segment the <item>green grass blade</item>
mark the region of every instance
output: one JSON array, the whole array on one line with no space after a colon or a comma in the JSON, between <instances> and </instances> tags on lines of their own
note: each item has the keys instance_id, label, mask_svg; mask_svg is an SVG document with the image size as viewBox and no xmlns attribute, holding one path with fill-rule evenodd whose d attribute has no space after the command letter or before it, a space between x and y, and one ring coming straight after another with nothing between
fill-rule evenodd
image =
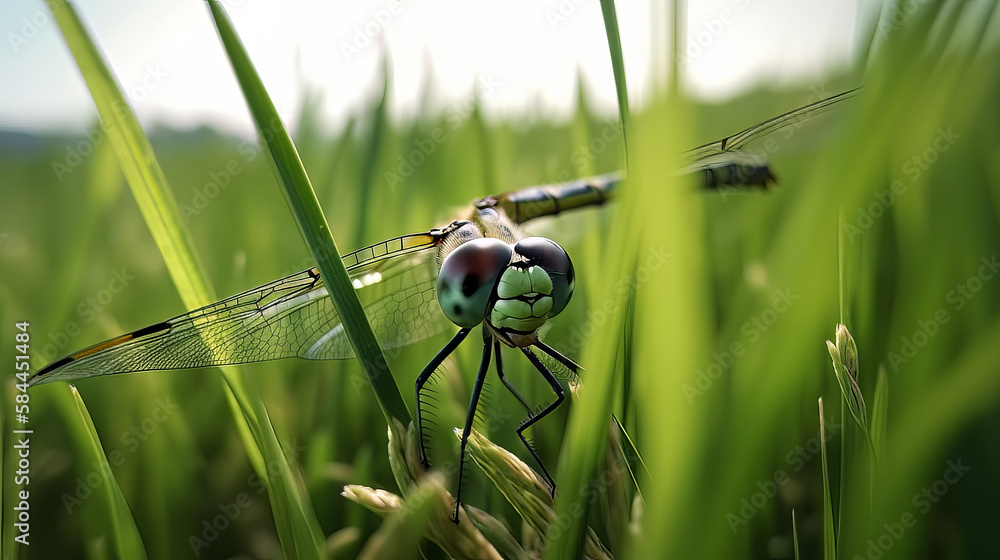
<instances>
[{"instance_id":1,"label":"green grass blade","mask_svg":"<svg viewBox=\"0 0 1000 560\"><path fill-rule=\"evenodd\" d=\"M686 34L686 14L683 0L673 0L671 3L672 8L671 21L671 35L669 71L669 90L672 96L679 96L682 90L681 83L681 62L682 58L685 54L683 45L685 44Z\"/></svg>"},{"instance_id":2,"label":"green grass blade","mask_svg":"<svg viewBox=\"0 0 1000 560\"><path fill-rule=\"evenodd\" d=\"M871 456L869 462L869 515L873 506L875 498L876 479L878 462L883 459L887 429L888 403L888 380L884 365L879 365L872 409L871 428Z\"/></svg>"},{"instance_id":3,"label":"green grass blade","mask_svg":"<svg viewBox=\"0 0 1000 560\"><path fill-rule=\"evenodd\" d=\"M592 128L592 123L596 120L592 113L591 108L582 74L578 70L577 75L577 101L576 110L572 124L571 135L573 146L587 146L591 139L595 136L595 132ZM586 177L598 174L594 164L593 158L583 158L575 171L578 176Z\"/></svg>"},{"instance_id":4,"label":"green grass blade","mask_svg":"<svg viewBox=\"0 0 1000 560\"><path fill-rule=\"evenodd\" d=\"M73 435L72 440L77 446L78 456L82 458L79 463L88 467L95 466L88 476L96 473L100 478L95 495L111 521L101 528L112 541L117 558L126 559L134 559L147 558L142 541L129 507L115 479L90 415L81 397L75 387L70 386L70 391L60 390L56 393L62 402L61 411L70 413L70 417L65 420Z\"/></svg>"},{"instance_id":5,"label":"green grass blade","mask_svg":"<svg viewBox=\"0 0 1000 560\"><path fill-rule=\"evenodd\" d=\"M49 0L50 7L92 93L109 140L149 228L161 252L173 280L186 306L192 309L211 303L214 295L206 276L196 257L190 235L184 226L179 209L151 147L117 82L75 11L63 0ZM323 538L310 504L299 488L270 424L267 413L259 399L248 395L238 371L233 368L223 372L229 389L228 397L236 421L251 463L268 487L280 537L288 557L320 557L323 549Z\"/></svg>"},{"instance_id":6,"label":"green grass blade","mask_svg":"<svg viewBox=\"0 0 1000 560\"><path fill-rule=\"evenodd\" d=\"M792 516L792 536L793 542L794 560L800 560L800 554L798 538L796 518L794 509L792 509L791 518Z\"/></svg>"},{"instance_id":7,"label":"green grass blade","mask_svg":"<svg viewBox=\"0 0 1000 560\"><path fill-rule=\"evenodd\" d=\"M872 409L871 428L871 433L875 454L876 461L882 457L886 442L888 410L888 380L884 365L881 365L878 371Z\"/></svg>"},{"instance_id":8,"label":"green grass blade","mask_svg":"<svg viewBox=\"0 0 1000 560\"><path fill-rule=\"evenodd\" d=\"M620 328L625 322L625 311L623 305L616 305L609 318L609 328L601 342L587 346L584 360L589 366L585 381L586 388L578 393L579 398L570 414L557 475L557 484L561 490L555 505L557 519L573 519L571 524L551 539L544 558L560 558L581 557L588 532L586 510L587 504L582 502L580 494L596 470L605 448L614 401L615 372L617 364ZM601 4L615 78L623 137L628 138L630 120L621 44L614 4L611 0L602 0ZM614 260L615 265L609 266L594 274L600 284L590 291L593 303L615 301L615 291L621 279L631 274L634 267L635 254L625 251ZM629 208L618 208L609 243L610 247L630 247L628 240L637 233L630 225Z\"/></svg>"},{"instance_id":9,"label":"green grass blade","mask_svg":"<svg viewBox=\"0 0 1000 560\"><path fill-rule=\"evenodd\" d=\"M587 530L587 502L582 495L597 468L605 448L614 401L615 389L615 375L620 337L619 332L625 316L624 306L616 304L604 326L585 347L583 361L587 368L582 377L583 385L575 393L560 457L556 480L559 491L555 504L556 518L572 521L550 538L545 559L582 558ZM596 280L588 295L592 304L599 307L604 301L614 301L620 280L629 276L634 268L635 254L629 250L636 245L625 242L634 233L630 227L633 223L628 217L628 208L619 207L616 212L608 241L610 247L624 247L617 259L609 260L599 269L598 258L583 263L583 267L592 267L588 274Z\"/></svg>"},{"instance_id":10,"label":"green grass blade","mask_svg":"<svg viewBox=\"0 0 1000 560\"><path fill-rule=\"evenodd\" d=\"M836 537L834 533L833 508L830 487L830 481L828 467L826 445L825 438L820 438L823 485L823 528L824 560L834 560L837 558L836 553ZM826 434L825 427L823 404L822 398L818 399L819 413L819 434Z\"/></svg>"},{"instance_id":11,"label":"green grass blade","mask_svg":"<svg viewBox=\"0 0 1000 560\"><path fill-rule=\"evenodd\" d=\"M166 186L167 180L139 123L97 46L92 40L74 9L64 0L46 0L77 63L95 102L105 131L146 220L167 264L173 281L186 305L192 308L210 301L212 293L204 276L183 272L201 269L190 238L179 212L160 211L159 209L177 206L172 193Z\"/></svg>"},{"instance_id":12,"label":"green grass blade","mask_svg":"<svg viewBox=\"0 0 1000 560\"><path fill-rule=\"evenodd\" d=\"M630 128L630 114L621 41L614 0L601 0L601 7L612 63L619 111L627 155L627 145Z\"/></svg>"},{"instance_id":13,"label":"green grass blade","mask_svg":"<svg viewBox=\"0 0 1000 560\"><path fill-rule=\"evenodd\" d=\"M840 419L844 426L844 430L841 435L840 442L840 462L841 484L838 485L838 502L840 506L837 511L836 526L837 546L841 546L840 539L843 534L842 528L842 524L844 512L844 504L849 503L845 497L846 489L846 482L848 470L848 457L854 458L854 446L852 445L855 439L854 435L857 429L846 423L847 414L845 401L842 397L840 400Z\"/></svg>"},{"instance_id":14,"label":"green grass blade","mask_svg":"<svg viewBox=\"0 0 1000 560\"><path fill-rule=\"evenodd\" d=\"M388 57L384 57L382 63L383 80L381 96L372 116L371 129L363 159L360 181L357 188L360 195L356 222L354 242L360 245L364 245L364 234L368 229L372 202L374 181L378 168L379 158L386 135L388 112L387 106L389 93L391 85L391 71Z\"/></svg>"},{"instance_id":15,"label":"green grass blade","mask_svg":"<svg viewBox=\"0 0 1000 560\"><path fill-rule=\"evenodd\" d=\"M688 137L691 109L682 98L660 97L634 121L628 187L634 188L636 199L625 218L637 223L642 233L625 243L633 245L636 252L634 325L632 333L634 386L632 391L637 405L637 426L662 426L671 431L665 437L642 431L633 432L651 476L643 485L646 528L637 547L636 558L683 557L690 548L684 543L705 538L708 528L700 521L706 512L692 512L708 504L692 481L704 478L705 442L710 440L711 410L706 401L692 405L685 388L696 386L698 372L712 348L713 325L706 310L712 308L709 249L703 236L695 234L707 226L705 199L686 178L677 178L673 171L680 167L681 146L693 144Z\"/></svg>"},{"instance_id":16,"label":"green grass blade","mask_svg":"<svg viewBox=\"0 0 1000 560\"><path fill-rule=\"evenodd\" d=\"M295 219L324 280L331 298L340 314L351 345L359 359L387 421L396 418L405 424L410 421L410 416L354 289L326 220L298 154L264 86L222 5L216 2L209 2L220 35L263 142L270 163Z\"/></svg>"},{"instance_id":17,"label":"green grass blade","mask_svg":"<svg viewBox=\"0 0 1000 560\"><path fill-rule=\"evenodd\" d=\"M111 73L101 53L73 8L63 0L47 0L51 10L88 86L101 118L102 125L146 223L163 257L174 284L187 308L194 309L213 301L214 295L195 254L193 243L180 215L176 202L149 142L115 78ZM247 445L247 451L251 462L259 473L264 473L264 461L255 445ZM234 414L246 443L249 433L241 414Z\"/></svg>"}]
</instances>

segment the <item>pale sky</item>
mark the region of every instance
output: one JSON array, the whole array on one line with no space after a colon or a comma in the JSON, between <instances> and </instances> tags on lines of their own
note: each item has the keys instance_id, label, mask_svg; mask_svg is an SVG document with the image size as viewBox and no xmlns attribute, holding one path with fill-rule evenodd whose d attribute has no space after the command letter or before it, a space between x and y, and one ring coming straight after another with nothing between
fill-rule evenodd
<instances>
[{"instance_id":1,"label":"pale sky","mask_svg":"<svg viewBox=\"0 0 1000 560\"><path fill-rule=\"evenodd\" d=\"M615 108L614 79L598 0L355 0L342 2L229 0L223 2L280 112L293 122L306 89L322 94L322 112L328 129L337 129L354 112L370 104L381 83L380 59L387 52L392 64L391 108L395 115L413 115L429 80L437 107L447 108L470 101L474 84L479 82L481 101L488 114L569 114L575 104L577 71L582 72L593 100L610 114ZM208 124L239 134L253 134L251 121L203 0L79 0L74 4L98 42L145 126L163 122L179 128ZM688 4L683 79L686 89L700 99L721 100L753 87L794 83L820 85L823 77L847 66L858 47L858 3L846 0L704 0ZM0 50L0 129L78 131L94 123L96 109L54 22L41 0L4 0L0 5L0 28L5 38ZM617 2L630 96L639 104L651 85L651 35L663 43L664 16L652 14L649 0Z\"/></svg>"}]
</instances>

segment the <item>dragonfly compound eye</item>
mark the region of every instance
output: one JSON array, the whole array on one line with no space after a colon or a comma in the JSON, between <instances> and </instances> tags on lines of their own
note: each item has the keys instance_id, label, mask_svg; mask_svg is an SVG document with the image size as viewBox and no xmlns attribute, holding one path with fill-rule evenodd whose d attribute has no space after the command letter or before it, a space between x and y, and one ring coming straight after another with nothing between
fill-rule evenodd
<instances>
[{"instance_id":1,"label":"dragonfly compound eye","mask_svg":"<svg viewBox=\"0 0 1000 560\"><path fill-rule=\"evenodd\" d=\"M528 237L517 242L514 247L514 251L528 260L529 265L541 267L550 276L552 283L552 293L553 304L549 316L555 316L565 308L571 298L575 285L575 273L570 257L562 247L552 240L541 237Z\"/></svg>"},{"instance_id":2,"label":"dragonfly compound eye","mask_svg":"<svg viewBox=\"0 0 1000 560\"><path fill-rule=\"evenodd\" d=\"M513 251L511 246L497 239L489 238L479 238L464 243L447 255L442 264L437 280L437 294L440 305L446 316L455 324L462 327L473 327L483 320L497 281L511 261Z\"/></svg>"}]
</instances>

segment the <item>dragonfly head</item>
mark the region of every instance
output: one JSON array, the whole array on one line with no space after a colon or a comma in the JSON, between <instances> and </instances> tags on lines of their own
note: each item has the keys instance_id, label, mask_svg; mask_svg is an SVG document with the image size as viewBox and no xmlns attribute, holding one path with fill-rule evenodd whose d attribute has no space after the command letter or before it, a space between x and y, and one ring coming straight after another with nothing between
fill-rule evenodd
<instances>
[{"instance_id":1,"label":"dragonfly head","mask_svg":"<svg viewBox=\"0 0 1000 560\"><path fill-rule=\"evenodd\" d=\"M451 321L462 327L473 327L486 319L488 325L502 340L516 346L524 346L537 340L536 330L566 307L572 295L575 283L574 269L566 251L552 240L539 237L528 237L511 245L494 238L473 239L459 246L444 259L437 281L437 294L442 310Z\"/></svg>"}]
</instances>

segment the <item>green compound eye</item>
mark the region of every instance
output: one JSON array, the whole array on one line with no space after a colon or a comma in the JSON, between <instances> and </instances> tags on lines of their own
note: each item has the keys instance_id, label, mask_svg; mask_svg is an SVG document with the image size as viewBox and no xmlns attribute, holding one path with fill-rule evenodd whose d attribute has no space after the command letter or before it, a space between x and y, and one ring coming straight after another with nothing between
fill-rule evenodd
<instances>
[{"instance_id":1,"label":"green compound eye","mask_svg":"<svg viewBox=\"0 0 1000 560\"><path fill-rule=\"evenodd\" d=\"M437 294L440 306L447 317L455 324L462 327L472 327L479 324L485 317L490 298L498 279L509 264L513 253L511 246L497 239L481 238L466 242L448 254L443 263L437 279Z\"/></svg>"},{"instance_id":2,"label":"green compound eye","mask_svg":"<svg viewBox=\"0 0 1000 560\"><path fill-rule=\"evenodd\" d=\"M528 237L517 242L513 248L516 252L527 259L529 264L540 268L546 272L551 279L553 305L547 316L551 317L560 313L567 305L572 295L575 285L575 275L572 263L569 256L563 248L552 240L541 237Z\"/></svg>"}]
</instances>

